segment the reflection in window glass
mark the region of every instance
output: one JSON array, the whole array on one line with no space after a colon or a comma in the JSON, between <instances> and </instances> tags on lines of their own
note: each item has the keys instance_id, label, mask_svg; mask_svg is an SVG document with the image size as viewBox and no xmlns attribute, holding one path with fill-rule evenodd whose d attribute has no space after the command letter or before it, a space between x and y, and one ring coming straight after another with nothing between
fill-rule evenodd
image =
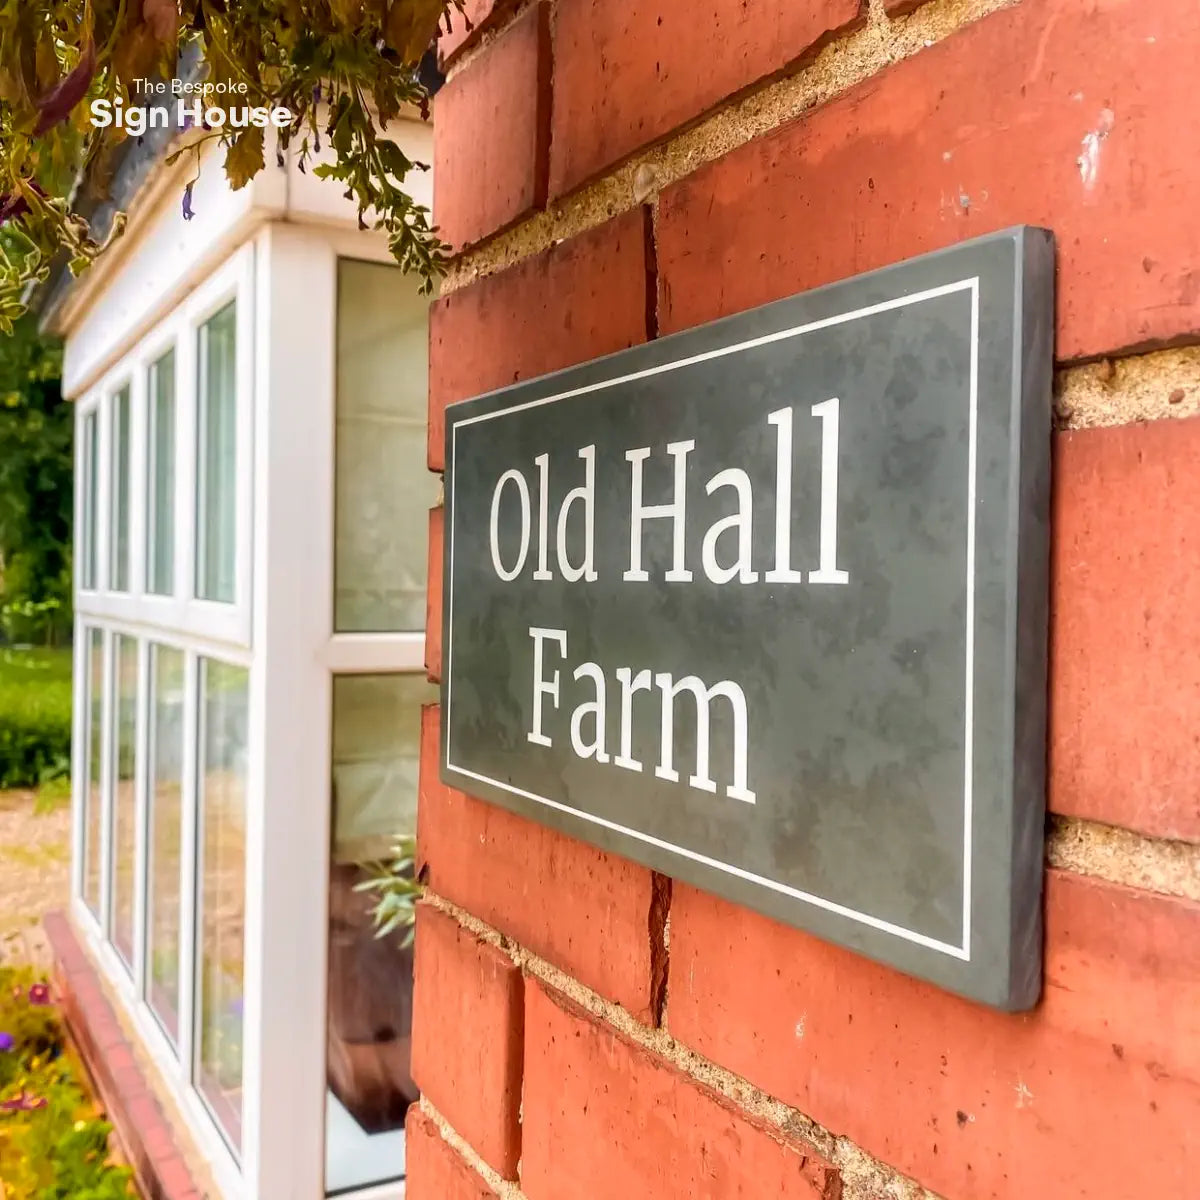
<instances>
[{"instance_id":1,"label":"reflection in window glass","mask_svg":"<svg viewBox=\"0 0 1200 1200\"><path fill-rule=\"evenodd\" d=\"M110 584L112 590L127 592L130 587L130 541L129 532L130 510L130 390L128 385L114 396L112 412L111 509L111 539Z\"/></svg>"},{"instance_id":2,"label":"reflection in window glass","mask_svg":"<svg viewBox=\"0 0 1200 1200\"><path fill-rule=\"evenodd\" d=\"M437 480L426 471L427 355L428 301L417 293L411 278L398 267L342 259L338 272L335 522L335 629L348 632L420 631L425 625L427 510L436 502Z\"/></svg>"},{"instance_id":3,"label":"reflection in window glass","mask_svg":"<svg viewBox=\"0 0 1200 1200\"><path fill-rule=\"evenodd\" d=\"M178 1035L180 960L180 909L182 849L182 794L185 727L185 663L182 651L159 645L151 646L148 747L149 806L148 823L147 965L146 982L148 1002L173 1043Z\"/></svg>"},{"instance_id":4,"label":"reflection in window glass","mask_svg":"<svg viewBox=\"0 0 1200 1200\"><path fill-rule=\"evenodd\" d=\"M86 416L83 425L82 470L83 476L81 491L82 498L81 565L81 587L90 590L97 587L97 519L98 497L98 457L99 453L97 415L94 410Z\"/></svg>"},{"instance_id":5,"label":"reflection in window glass","mask_svg":"<svg viewBox=\"0 0 1200 1200\"><path fill-rule=\"evenodd\" d=\"M104 690L104 633L99 629L89 629L86 643L87 649L86 677L87 681L87 723L84 807L83 899L93 914L100 917L100 901L102 840L102 794L101 790Z\"/></svg>"},{"instance_id":6,"label":"reflection in window glass","mask_svg":"<svg viewBox=\"0 0 1200 1200\"><path fill-rule=\"evenodd\" d=\"M248 707L248 671L210 659L200 659L199 858L197 1012L197 1085L234 1147L240 1147L242 1100L243 994L245 889L245 835Z\"/></svg>"},{"instance_id":7,"label":"reflection in window glass","mask_svg":"<svg viewBox=\"0 0 1200 1200\"><path fill-rule=\"evenodd\" d=\"M196 594L199 598L232 603L235 599L237 438L236 429L236 308L232 302L203 325L199 332L199 436L197 449Z\"/></svg>"},{"instance_id":8,"label":"reflection in window glass","mask_svg":"<svg viewBox=\"0 0 1200 1200\"><path fill-rule=\"evenodd\" d=\"M114 689L115 709L113 725L112 838L113 855L111 941L127 965L133 962L136 815L135 757L138 672L138 645L135 639L122 635L114 635Z\"/></svg>"},{"instance_id":9,"label":"reflection in window glass","mask_svg":"<svg viewBox=\"0 0 1200 1200\"><path fill-rule=\"evenodd\" d=\"M147 591L161 596L173 593L175 385L174 353L173 349L151 365L149 375L147 490Z\"/></svg>"},{"instance_id":10,"label":"reflection in window glass","mask_svg":"<svg viewBox=\"0 0 1200 1200\"><path fill-rule=\"evenodd\" d=\"M330 898L327 1058L326 1189L336 1191L383 1182L404 1174L404 1114L418 1093L409 1073L412 987L412 951L402 946L403 934L381 940L374 937L370 896L353 890L363 876L357 864L387 853L396 835L415 832L421 705L437 699L436 689L419 674L336 678L333 693L333 833Z\"/></svg>"}]
</instances>

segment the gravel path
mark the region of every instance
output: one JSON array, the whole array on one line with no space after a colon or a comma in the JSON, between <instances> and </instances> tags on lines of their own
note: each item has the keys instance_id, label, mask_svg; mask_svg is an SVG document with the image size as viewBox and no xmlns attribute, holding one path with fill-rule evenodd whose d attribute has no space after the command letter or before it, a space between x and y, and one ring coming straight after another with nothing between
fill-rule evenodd
<instances>
[{"instance_id":1,"label":"gravel path","mask_svg":"<svg viewBox=\"0 0 1200 1200\"><path fill-rule=\"evenodd\" d=\"M26 963L49 969L52 957L40 923L46 912L67 906L69 895L70 831L70 806L65 800L48 813L34 813L34 792L26 790L0 791L0 963Z\"/></svg>"}]
</instances>

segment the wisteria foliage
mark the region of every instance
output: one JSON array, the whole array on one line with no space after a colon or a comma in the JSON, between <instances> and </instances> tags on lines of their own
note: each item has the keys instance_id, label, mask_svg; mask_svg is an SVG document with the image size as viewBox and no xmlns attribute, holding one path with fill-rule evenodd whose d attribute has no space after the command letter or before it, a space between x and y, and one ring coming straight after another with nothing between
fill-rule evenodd
<instances>
[{"instance_id":1,"label":"wisteria foliage","mask_svg":"<svg viewBox=\"0 0 1200 1200\"><path fill-rule=\"evenodd\" d=\"M8 331L21 312L31 284L44 280L60 257L76 275L90 265L125 226L120 214L101 237L85 215L103 202L113 151L128 133L115 123L100 129L91 121L92 101L144 105L135 81L151 77L173 79L183 49L196 40L203 54L207 83L237 91L237 104L289 109L296 120L284 128L197 128L174 153L197 154L205 141L215 139L224 146L224 169L232 187L240 188L293 144L304 163L326 141L335 156L312 166L314 173L338 181L357 205L360 222L386 230L394 257L430 288L443 266L445 251L426 209L414 202L403 182L415 164L387 134L388 126L407 107L427 104L415 69L451 8L462 8L463 0L0 0L0 331Z\"/></svg>"}]
</instances>

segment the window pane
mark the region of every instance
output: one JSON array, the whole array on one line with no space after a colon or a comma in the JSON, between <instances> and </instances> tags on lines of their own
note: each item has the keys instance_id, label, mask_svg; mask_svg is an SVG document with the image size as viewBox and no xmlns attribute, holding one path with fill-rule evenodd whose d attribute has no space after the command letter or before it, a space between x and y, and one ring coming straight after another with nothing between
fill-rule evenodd
<instances>
[{"instance_id":1,"label":"window pane","mask_svg":"<svg viewBox=\"0 0 1200 1200\"><path fill-rule=\"evenodd\" d=\"M114 396L112 415L111 504L111 530L110 589L117 591L128 591L130 574L129 550L130 486L130 390L127 386Z\"/></svg>"},{"instance_id":2,"label":"window pane","mask_svg":"<svg viewBox=\"0 0 1200 1200\"><path fill-rule=\"evenodd\" d=\"M333 831L330 901L327 1057L326 1188L332 1191L378 1183L404 1174L403 1118L418 1093L409 1073L412 989L412 950L403 946L403 931L383 940L375 938L370 896L353 890L364 876L357 864L388 852L397 834L415 832L421 705L436 700L438 691L418 674L336 678L333 693Z\"/></svg>"},{"instance_id":3,"label":"window pane","mask_svg":"<svg viewBox=\"0 0 1200 1200\"><path fill-rule=\"evenodd\" d=\"M339 263L337 337L335 575L335 628L339 631L420 631L425 623L427 511L436 501L438 482L426 469L428 301L417 293L412 280L399 267L345 260Z\"/></svg>"},{"instance_id":4,"label":"window pane","mask_svg":"<svg viewBox=\"0 0 1200 1200\"><path fill-rule=\"evenodd\" d=\"M185 663L182 651L154 644L151 648L149 722L149 808L147 924L147 1000L173 1042L178 1032L182 839L182 795L185 709Z\"/></svg>"},{"instance_id":5,"label":"window pane","mask_svg":"<svg viewBox=\"0 0 1200 1200\"><path fill-rule=\"evenodd\" d=\"M197 450L196 594L199 598L233 603L235 598L237 433L236 429L236 308L232 302L206 323L199 332L199 438Z\"/></svg>"},{"instance_id":6,"label":"window pane","mask_svg":"<svg viewBox=\"0 0 1200 1200\"><path fill-rule=\"evenodd\" d=\"M82 572L81 587L90 590L96 588L97 560L98 457L97 417L94 411L87 415L83 423L82 486Z\"/></svg>"},{"instance_id":7,"label":"window pane","mask_svg":"<svg viewBox=\"0 0 1200 1200\"><path fill-rule=\"evenodd\" d=\"M149 376L149 422L147 476L147 590L153 594L170 595L173 591L175 388L175 352L170 351L151 366Z\"/></svg>"},{"instance_id":8,"label":"window pane","mask_svg":"<svg viewBox=\"0 0 1200 1200\"><path fill-rule=\"evenodd\" d=\"M112 843L113 850L112 943L127 965L133 962L134 900L136 824L136 790L135 779L138 648L136 639L114 634L115 677L114 686L115 703L112 798L113 814Z\"/></svg>"},{"instance_id":9,"label":"window pane","mask_svg":"<svg viewBox=\"0 0 1200 1200\"><path fill-rule=\"evenodd\" d=\"M213 660L200 660L201 719L199 777L199 873L197 1039L197 1085L235 1147L240 1146L242 1077L245 878L245 825L247 765L248 671Z\"/></svg>"},{"instance_id":10,"label":"window pane","mask_svg":"<svg viewBox=\"0 0 1200 1200\"><path fill-rule=\"evenodd\" d=\"M88 631L86 672L87 684L87 725L84 809L83 899L93 914L100 917L101 856L102 852L102 801L101 788L104 691L104 636L101 630L93 628Z\"/></svg>"}]
</instances>

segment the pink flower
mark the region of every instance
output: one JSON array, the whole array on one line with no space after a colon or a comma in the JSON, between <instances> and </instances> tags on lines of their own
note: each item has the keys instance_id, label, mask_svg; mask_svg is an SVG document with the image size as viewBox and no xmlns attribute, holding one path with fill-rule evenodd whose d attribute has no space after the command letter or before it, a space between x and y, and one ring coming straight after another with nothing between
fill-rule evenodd
<instances>
[{"instance_id":1,"label":"pink flower","mask_svg":"<svg viewBox=\"0 0 1200 1200\"><path fill-rule=\"evenodd\" d=\"M6 1112L33 1111L46 1107L48 1101L43 1097L37 1097L29 1093L22 1091L19 1095L11 1099L0 1102L0 1111Z\"/></svg>"},{"instance_id":2,"label":"pink flower","mask_svg":"<svg viewBox=\"0 0 1200 1200\"><path fill-rule=\"evenodd\" d=\"M51 1004L51 995L49 987L46 983L40 982L30 986L28 993L29 1002L33 1005L38 1006L45 1006Z\"/></svg>"}]
</instances>

